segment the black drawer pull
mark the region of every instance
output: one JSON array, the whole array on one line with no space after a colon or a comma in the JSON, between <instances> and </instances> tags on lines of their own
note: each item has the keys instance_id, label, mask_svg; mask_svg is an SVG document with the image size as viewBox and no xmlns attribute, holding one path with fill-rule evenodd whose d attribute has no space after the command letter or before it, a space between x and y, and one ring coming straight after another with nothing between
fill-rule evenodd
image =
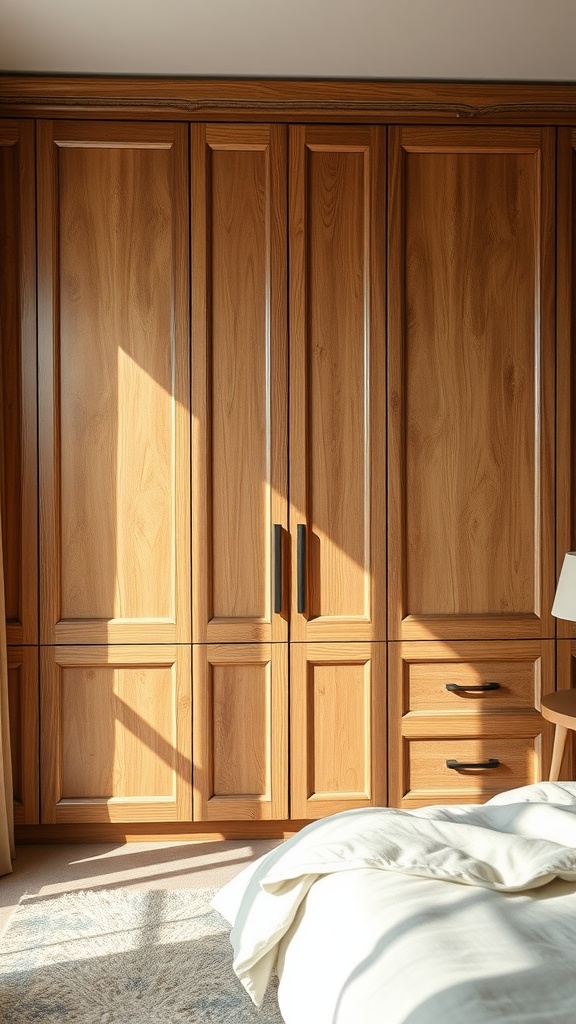
<instances>
[{"instance_id":1,"label":"black drawer pull","mask_svg":"<svg viewBox=\"0 0 576 1024\"><path fill-rule=\"evenodd\" d=\"M500 689L500 684L497 682L488 682L480 685L463 685L452 683L446 684L446 690L450 692L482 692L496 690Z\"/></svg>"},{"instance_id":2,"label":"black drawer pull","mask_svg":"<svg viewBox=\"0 0 576 1024\"><path fill-rule=\"evenodd\" d=\"M446 760L446 767L455 770L478 769L492 769L496 768L500 765L500 761L495 758L489 758L486 762L470 763L460 762L453 759Z\"/></svg>"}]
</instances>

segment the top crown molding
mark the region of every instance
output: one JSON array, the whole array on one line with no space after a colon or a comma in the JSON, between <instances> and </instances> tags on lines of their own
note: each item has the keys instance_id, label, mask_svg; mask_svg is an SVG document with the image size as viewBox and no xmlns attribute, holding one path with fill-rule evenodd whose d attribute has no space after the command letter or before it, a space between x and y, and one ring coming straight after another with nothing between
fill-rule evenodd
<instances>
[{"instance_id":1,"label":"top crown molding","mask_svg":"<svg viewBox=\"0 0 576 1024\"><path fill-rule=\"evenodd\" d=\"M0 115L21 117L84 118L106 117L139 119L259 121L263 120L312 122L383 123L469 122L499 124L527 123L572 124L576 123L576 84L544 83L405 81L381 80L209 78L170 78L107 76L61 76L0 74Z\"/></svg>"}]
</instances>

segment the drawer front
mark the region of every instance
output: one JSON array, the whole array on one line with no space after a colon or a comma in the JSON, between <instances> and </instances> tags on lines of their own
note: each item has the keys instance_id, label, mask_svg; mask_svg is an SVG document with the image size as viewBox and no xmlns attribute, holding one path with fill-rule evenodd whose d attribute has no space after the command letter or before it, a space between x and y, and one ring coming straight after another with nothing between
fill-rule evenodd
<instances>
[{"instance_id":1,"label":"drawer front","mask_svg":"<svg viewBox=\"0 0 576 1024\"><path fill-rule=\"evenodd\" d=\"M389 684L389 801L392 806L416 806L438 802L480 802L501 791L527 785L548 776L553 731L538 712L540 696L555 689L555 641L412 642L390 643ZM451 769L446 766L448 759L467 764L490 762L491 757L499 762L497 766L475 769Z\"/></svg>"},{"instance_id":2,"label":"drawer front","mask_svg":"<svg viewBox=\"0 0 576 1024\"><path fill-rule=\"evenodd\" d=\"M540 694L554 688L554 641L495 642L457 642L449 644L437 642L411 642L391 645L390 685L394 694L393 705L399 718L414 713L442 713L471 714L526 710L537 708Z\"/></svg>"},{"instance_id":3,"label":"drawer front","mask_svg":"<svg viewBox=\"0 0 576 1024\"><path fill-rule=\"evenodd\" d=\"M516 661L432 662L409 663L406 667L407 677L407 711L446 711L467 712L492 711L508 709L525 709L534 707L539 678L538 663L534 658Z\"/></svg>"},{"instance_id":4,"label":"drawer front","mask_svg":"<svg viewBox=\"0 0 576 1024\"><path fill-rule=\"evenodd\" d=\"M538 734L529 736L485 735L464 738L428 737L405 740L406 785L400 801L401 806L416 806L433 803L476 802L480 803L500 792L541 781L541 738ZM455 762L457 767L448 767L447 762ZM471 765L486 765L486 767L467 767Z\"/></svg>"}]
</instances>

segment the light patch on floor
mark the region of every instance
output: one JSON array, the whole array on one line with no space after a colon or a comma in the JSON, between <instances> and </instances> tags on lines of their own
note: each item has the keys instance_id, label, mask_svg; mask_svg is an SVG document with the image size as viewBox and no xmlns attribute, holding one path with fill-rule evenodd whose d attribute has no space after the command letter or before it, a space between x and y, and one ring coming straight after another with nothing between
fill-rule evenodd
<instances>
[{"instance_id":1,"label":"light patch on floor","mask_svg":"<svg viewBox=\"0 0 576 1024\"><path fill-rule=\"evenodd\" d=\"M88 889L94 890L119 888L154 889L188 889L194 887L220 887L248 864L279 844L279 840L223 841L75 844L43 844L18 846L12 873L0 878L0 935L4 932L14 910L23 895L50 895Z\"/></svg>"}]
</instances>

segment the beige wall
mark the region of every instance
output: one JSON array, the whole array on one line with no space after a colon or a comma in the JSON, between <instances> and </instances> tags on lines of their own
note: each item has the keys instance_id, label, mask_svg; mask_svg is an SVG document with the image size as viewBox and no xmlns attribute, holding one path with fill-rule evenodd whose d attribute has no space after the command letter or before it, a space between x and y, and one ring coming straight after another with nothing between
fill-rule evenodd
<instances>
[{"instance_id":1,"label":"beige wall","mask_svg":"<svg viewBox=\"0 0 576 1024\"><path fill-rule=\"evenodd\" d=\"M0 0L0 70L9 71L214 75L487 79L576 81L576 0Z\"/></svg>"}]
</instances>

